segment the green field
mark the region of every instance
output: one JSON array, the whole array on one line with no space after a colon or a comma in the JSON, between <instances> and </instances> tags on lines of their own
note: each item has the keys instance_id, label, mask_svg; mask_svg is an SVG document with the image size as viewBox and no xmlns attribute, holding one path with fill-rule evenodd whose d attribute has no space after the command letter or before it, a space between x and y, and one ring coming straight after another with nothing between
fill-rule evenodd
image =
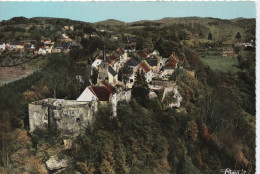
<instances>
[{"instance_id":1,"label":"green field","mask_svg":"<svg viewBox=\"0 0 260 174\"><path fill-rule=\"evenodd\" d=\"M221 55L211 54L204 55L206 54L200 56L200 60L204 63L208 65L211 69L215 71L219 71L227 73L235 73L239 71L241 70L235 66L239 65L238 64L238 62L237 58L227 57L222 57Z\"/></svg>"}]
</instances>

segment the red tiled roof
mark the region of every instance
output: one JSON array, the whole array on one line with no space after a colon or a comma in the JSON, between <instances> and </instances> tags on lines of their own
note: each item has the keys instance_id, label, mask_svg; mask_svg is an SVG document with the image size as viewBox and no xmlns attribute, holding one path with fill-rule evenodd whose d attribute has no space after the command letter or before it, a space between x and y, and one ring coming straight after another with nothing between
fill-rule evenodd
<instances>
[{"instance_id":1,"label":"red tiled roof","mask_svg":"<svg viewBox=\"0 0 260 174\"><path fill-rule=\"evenodd\" d=\"M116 60L116 57L113 55L109 56L108 58L112 60Z\"/></svg>"},{"instance_id":2,"label":"red tiled roof","mask_svg":"<svg viewBox=\"0 0 260 174\"><path fill-rule=\"evenodd\" d=\"M89 88L93 94L95 94L99 101L109 101L110 96L112 93L113 92L106 87L104 86L92 86L94 87L89 87Z\"/></svg>"},{"instance_id":3,"label":"red tiled roof","mask_svg":"<svg viewBox=\"0 0 260 174\"><path fill-rule=\"evenodd\" d=\"M170 58L174 58L177 62L179 62L183 63L184 59L179 57L175 54L174 54L170 56Z\"/></svg>"},{"instance_id":4,"label":"red tiled roof","mask_svg":"<svg viewBox=\"0 0 260 174\"><path fill-rule=\"evenodd\" d=\"M116 51L121 53L122 54L126 53L125 52L122 48L118 48Z\"/></svg>"},{"instance_id":5,"label":"red tiled roof","mask_svg":"<svg viewBox=\"0 0 260 174\"><path fill-rule=\"evenodd\" d=\"M173 56L172 58L170 58L166 66L164 67L174 67L175 68L178 62Z\"/></svg>"},{"instance_id":6,"label":"red tiled roof","mask_svg":"<svg viewBox=\"0 0 260 174\"><path fill-rule=\"evenodd\" d=\"M108 57L107 56L107 61L110 65L111 64L115 63L117 58L113 55L112 55Z\"/></svg>"},{"instance_id":7,"label":"red tiled roof","mask_svg":"<svg viewBox=\"0 0 260 174\"><path fill-rule=\"evenodd\" d=\"M143 50L143 52L146 52L144 53L149 54L149 51L147 50Z\"/></svg>"},{"instance_id":8,"label":"red tiled roof","mask_svg":"<svg viewBox=\"0 0 260 174\"><path fill-rule=\"evenodd\" d=\"M113 86L109 84L105 81L100 82L108 89L112 91L112 92L116 92L116 90Z\"/></svg>"},{"instance_id":9,"label":"red tiled roof","mask_svg":"<svg viewBox=\"0 0 260 174\"><path fill-rule=\"evenodd\" d=\"M45 47L44 46L44 44L42 43L38 43L40 44L36 44L35 48L37 49Z\"/></svg>"},{"instance_id":10,"label":"red tiled roof","mask_svg":"<svg viewBox=\"0 0 260 174\"><path fill-rule=\"evenodd\" d=\"M180 61L179 62L183 63L184 61L184 59L179 57L176 58Z\"/></svg>"},{"instance_id":11,"label":"red tiled roof","mask_svg":"<svg viewBox=\"0 0 260 174\"><path fill-rule=\"evenodd\" d=\"M147 73L151 70L150 69L146 63L144 61L142 64L141 62L141 66L145 72L146 73Z\"/></svg>"},{"instance_id":12,"label":"red tiled roof","mask_svg":"<svg viewBox=\"0 0 260 174\"><path fill-rule=\"evenodd\" d=\"M109 64L113 63L112 62L110 59L106 59L106 60L108 63Z\"/></svg>"},{"instance_id":13,"label":"red tiled roof","mask_svg":"<svg viewBox=\"0 0 260 174\"><path fill-rule=\"evenodd\" d=\"M146 53L142 51L138 51L137 53L140 57L145 58L147 57L147 54Z\"/></svg>"}]
</instances>

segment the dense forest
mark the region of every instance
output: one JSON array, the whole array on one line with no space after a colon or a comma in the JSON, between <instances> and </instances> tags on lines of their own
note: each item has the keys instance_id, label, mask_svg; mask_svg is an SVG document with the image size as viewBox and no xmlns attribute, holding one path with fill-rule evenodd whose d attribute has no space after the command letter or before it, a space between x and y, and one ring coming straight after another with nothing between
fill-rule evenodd
<instances>
[{"instance_id":1,"label":"dense forest","mask_svg":"<svg viewBox=\"0 0 260 174\"><path fill-rule=\"evenodd\" d=\"M73 48L69 54L55 54L47 55L43 58L46 63L31 75L27 77L0 87L0 157L0 173L46 173L55 171L47 171L45 163L51 156L57 155L61 158L67 157L70 165L62 172L70 174L78 172L83 173L174 173L178 174L199 173L211 174L227 168L240 170L244 169L249 173L255 173L255 117L256 113L255 98L255 51L241 49L236 51L241 53L237 58L236 72L228 72L213 70L212 67L202 61L201 48L207 53L212 50L217 50L225 41L240 42L255 41L255 19L245 19L223 20L211 18L168 18L157 21L143 21L132 23L125 23L112 21L110 26L108 21L92 24L67 19L47 18L28 18L19 17L0 22L0 41L5 41L29 39L39 40L45 37L57 40L64 25L74 25L76 30L66 33L72 38L78 42L82 47ZM90 75L90 65L93 61L92 54L97 48L101 48L105 45L107 49L112 51L128 41L126 37L131 34L137 36L136 49L148 48L158 50L163 57L169 57L173 52L184 58L183 69L178 69L170 79L175 80L183 98L180 109L165 109L159 94L157 98L149 100L146 83L138 88L141 92L134 96L129 104L123 102L118 105L118 116L112 120L107 107L102 109L95 115L95 123L87 129L85 134L75 138L70 149L64 148L64 139L70 139L53 132L38 130L33 134L28 134L28 103L41 99L50 97L69 99L76 99L89 83ZM100 36L86 39L83 34L93 34L94 33ZM111 35L119 35L119 41L111 41ZM79 83L75 76L82 75L84 83ZM190 75L187 70L194 70L194 76ZM36 26L29 28L25 27L32 24ZM107 32L99 32L103 28ZM240 37L236 37L239 31ZM220 30L225 27L224 31Z\"/></svg>"}]
</instances>

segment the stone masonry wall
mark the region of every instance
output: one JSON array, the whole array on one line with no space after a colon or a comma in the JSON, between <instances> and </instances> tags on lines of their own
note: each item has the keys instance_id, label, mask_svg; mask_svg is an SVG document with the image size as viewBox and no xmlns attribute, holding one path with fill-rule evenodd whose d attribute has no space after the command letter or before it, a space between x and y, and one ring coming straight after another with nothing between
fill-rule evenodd
<instances>
[{"instance_id":1,"label":"stone masonry wall","mask_svg":"<svg viewBox=\"0 0 260 174\"><path fill-rule=\"evenodd\" d=\"M77 134L84 133L85 129L93 122L93 115L99 110L97 109L101 107L109 104L110 102L103 101L95 102L97 101L89 102L78 102L75 100L53 99L45 99L29 104L29 112L30 132L34 132L36 128L43 129L51 129L51 130L66 134ZM117 113L117 103L120 101L124 101L129 102L131 99L131 90L123 91L113 94L112 101L111 100L113 117L116 117Z\"/></svg>"},{"instance_id":2,"label":"stone masonry wall","mask_svg":"<svg viewBox=\"0 0 260 174\"><path fill-rule=\"evenodd\" d=\"M81 133L92 123L94 114L98 109L98 102L85 102L69 101L58 99L46 99L29 104L29 114L30 132L34 132L36 128L42 129L46 129L48 128L54 131L58 131L62 133L68 133L77 134Z\"/></svg>"}]
</instances>

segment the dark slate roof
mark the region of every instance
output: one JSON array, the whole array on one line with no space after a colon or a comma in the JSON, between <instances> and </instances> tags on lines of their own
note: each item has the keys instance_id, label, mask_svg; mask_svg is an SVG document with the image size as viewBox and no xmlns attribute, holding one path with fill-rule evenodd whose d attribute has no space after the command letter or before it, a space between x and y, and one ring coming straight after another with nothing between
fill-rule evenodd
<instances>
[{"instance_id":1,"label":"dark slate roof","mask_svg":"<svg viewBox=\"0 0 260 174\"><path fill-rule=\"evenodd\" d=\"M151 66L157 66L158 60L156 59L150 59L146 61L149 62L147 63Z\"/></svg>"},{"instance_id":2,"label":"dark slate roof","mask_svg":"<svg viewBox=\"0 0 260 174\"><path fill-rule=\"evenodd\" d=\"M110 66L108 67L108 71L112 76L116 76L117 74L115 70Z\"/></svg>"},{"instance_id":3,"label":"dark slate roof","mask_svg":"<svg viewBox=\"0 0 260 174\"><path fill-rule=\"evenodd\" d=\"M129 45L123 48L126 50L130 50L134 49L134 47Z\"/></svg>"},{"instance_id":4,"label":"dark slate roof","mask_svg":"<svg viewBox=\"0 0 260 174\"><path fill-rule=\"evenodd\" d=\"M71 43L67 42L61 42L59 46L63 47L64 49L68 49L71 45Z\"/></svg>"},{"instance_id":5,"label":"dark slate roof","mask_svg":"<svg viewBox=\"0 0 260 174\"><path fill-rule=\"evenodd\" d=\"M20 41L14 41L9 44L11 45L20 45Z\"/></svg>"},{"instance_id":6,"label":"dark slate roof","mask_svg":"<svg viewBox=\"0 0 260 174\"><path fill-rule=\"evenodd\" d=\"M124 54L125 53L123 49L121 48L119 48L115 51L121 54Z\"/></svg>"},{"instance_id":7,"label":"dark slate roof","mask_svg":"<svg viewBox=\"0 0 260 174\"><path fill-rule=\"evenodd\" d=\"M31 45L24 45L24 48L31 48Z\"/></svg>"},{"instance_id":8,"label":"dark slate roof","mask_svg":"<svg viewBox=\"0 0 260 174\"><path fill-rule=\"evenodd\" d=\"M138 65L138 64L135 60L132 59L128 60L125 64L125 66L132 67L134 67Z\"/></svg>"}]
</instances>

